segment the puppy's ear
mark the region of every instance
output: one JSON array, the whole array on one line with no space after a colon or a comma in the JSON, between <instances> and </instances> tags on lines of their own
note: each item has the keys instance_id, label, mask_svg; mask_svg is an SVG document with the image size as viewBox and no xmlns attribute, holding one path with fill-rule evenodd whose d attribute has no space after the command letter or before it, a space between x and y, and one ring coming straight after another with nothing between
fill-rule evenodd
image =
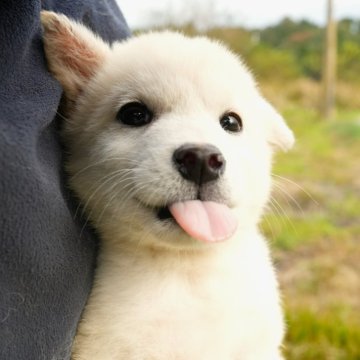
<instances>
[{"instance_id":1,"label":"puppy's ear","mask_svg":"<svg viewBox=\"0 0 360 360\"><path fill-rule=\"evenodd\" d=\"M110 52L110 47L92 32L84 26L71 20L64 15L57 14L53 12L45 11L41 11L41 21L43 28L43 36L44 46L49 68L52 73L61 84L68 99L74 101L81 92L86 84L94 75L103 63Z\"/></svg>"},{"instance_id":2,"label":"puppy's ear","mask_svg":"<svg viewBox=\"0 0 360 360\"><path fill-rule=\"evenodd\" d=\"M295 139L293 133L289 128L285 122L283 118L274 108L271 104L264 99L263 98L260 105L262 116L268 131L268 140L270 144L284 151L288 150L294 145Z\"/></svg>"}]
</instances>

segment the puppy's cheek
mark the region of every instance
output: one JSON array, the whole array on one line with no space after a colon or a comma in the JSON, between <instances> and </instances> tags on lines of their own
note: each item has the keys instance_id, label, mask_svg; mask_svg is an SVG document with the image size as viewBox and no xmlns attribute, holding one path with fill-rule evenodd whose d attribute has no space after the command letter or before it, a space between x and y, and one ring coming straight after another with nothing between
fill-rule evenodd
<instances>
[{"instance_id":1,"label":"puppy's cheek","mask_svg":"<svg viewBox=\"0 0 360 360\"><path fill-rule=\"evenodd\" d=\"M99 224L100 233L105 242L104 246L109 246L113 247L121 244L124 242L144 246L154 246L156 247L163 246L167 248L179 248L183 247L196 246L199 242L192 239L182 231L183 230L170 220L164 221L158 219L155 212L143 207L137 203L129 200L126 205L126 209L121 211L115 211L112 215L113 219L117 218L118 222L113 221L107 222L103 222Z\"/></svg>"},{"instance_id":2,"label":"puppy's cheek","mask_svg":"<svg viewBox=\"0 0 360 360\"><path fill-rule=\"evenodd\" d=\"M105 218L97 224L97 228L99 229L103 239L109 242L115 241L120 243L122 239L138 241L141 239L144 234L144 229L146 229L147 235L150 236L149 228L154 220L154 215L145 208L143 208L134 200L129 199L125 202L118 206L113 206L107 210L106 217L112 220L107 222Z\"/></svg>"},{"instance_id":3,"label":"puppy's cheek","mask_svg":"<svg viewBox=\"0 0 360 360\"><path fill-rule=\"evenodd\" d=\"M269 165L266 163L260 164L245 162L239 163L237 167L232 167L232 171L229 172L228 181L230 192L236 208L238 208L245 217L251 212L251 218L257 219L261 214L263 208L267 202L269 197L271 186L271 180L269 170Z\"/></svg>"}]
</instances>

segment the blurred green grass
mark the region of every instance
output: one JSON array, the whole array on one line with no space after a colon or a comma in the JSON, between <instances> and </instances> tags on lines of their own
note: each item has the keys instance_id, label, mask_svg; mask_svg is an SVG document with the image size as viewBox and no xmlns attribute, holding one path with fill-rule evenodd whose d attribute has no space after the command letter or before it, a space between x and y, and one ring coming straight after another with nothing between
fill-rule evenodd
<instances>
[{"instance_id":1,"label":"blurred green grass","mask_svg":"<svg viewBox=\"0 0 360 360\"><path fill-rule=\"evenodd\" d=\"M291 350L287 352L290 359L304 359L313 360L311 359L342 360L359 359L360 355L359 349L360 339L360 328L358 323L348 319L348 315L340 309L334 309L330 311L319 314L307 309L298 308L296 312L290 311L287 314L287 320L292 329L288 337L288 341L292 343Z\"/></svg>"},{"instance_id":2,"label":"blurred green grass","mask_svg":"<svg viewBox=\"0 0 360 360\"><path fill-rule=\"evenodd\" d=\"M284 353L288 360L360 360L360 111L340 109L333 121L326 121L320 118L315 109L292 105L286 107L283 113L289 124L296 134L297 142L293 150L286 154L279 154L273 171L275 184L272 204L269 208L262 224L263 231L272 241L283 294L288 328Z\"/></svg>"}]
</instances>

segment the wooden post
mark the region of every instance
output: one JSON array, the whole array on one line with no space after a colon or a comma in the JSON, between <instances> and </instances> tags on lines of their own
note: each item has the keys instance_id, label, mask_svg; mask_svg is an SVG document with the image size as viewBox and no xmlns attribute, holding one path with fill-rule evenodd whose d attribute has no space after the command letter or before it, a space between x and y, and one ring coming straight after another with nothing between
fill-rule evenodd
<instances>
[{"instance_id":1,"label":"wooden post","mask_svg":"<svg viewBox=\"0 0 360 360\"><path fill-rule=\"evenodd\" d=\"M326 36L326 40L324 54L324 62L322 74L322 94L323 92L321 103L321 114L325 119L329 119L333 117L335 112L336 71L337 53L337 26L333 16L333 0L328 0L327 5L327 15Z\"/></svg>"}]
</instances>

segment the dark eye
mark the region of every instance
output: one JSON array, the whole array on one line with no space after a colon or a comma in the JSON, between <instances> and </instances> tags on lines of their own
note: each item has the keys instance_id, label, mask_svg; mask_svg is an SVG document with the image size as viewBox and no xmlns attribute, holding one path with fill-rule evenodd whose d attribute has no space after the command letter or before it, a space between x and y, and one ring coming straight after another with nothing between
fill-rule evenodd
<instances>
[{"instance_id":1,"label":"dark eye","mask_svg":"<svg viewBox=\"0 0 360 360\"><path fill-rule=\"evenodd\" d=\"M235 114L237 113L230 113L224 114L220 120L220 123L223 129L230 132L239 132L242 130L243 126L242 121L239 115Z\"/></svg>"},{"instance_id":2,"label":"dark eye","mask_svg":"<svg viewBox=\"0 0 360 360\"><path fill-rule=\"evenodd\" d=\"M116 116L117 120L121 121L124 124L135 127L140 127L148 124L153 120L153 115L149 109L144 104L137 102L131 102L121 107Z\"/></svg>"}]
</instances>

